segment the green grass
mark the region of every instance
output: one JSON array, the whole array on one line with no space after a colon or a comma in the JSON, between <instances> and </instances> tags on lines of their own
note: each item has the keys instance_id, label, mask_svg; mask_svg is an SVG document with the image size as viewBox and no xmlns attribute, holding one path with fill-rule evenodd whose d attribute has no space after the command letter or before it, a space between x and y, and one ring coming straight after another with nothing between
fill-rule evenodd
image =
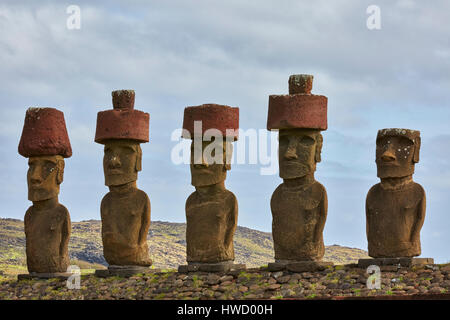
<instances>
[{"instance_id":1,"label":"green grass","mask_svg":"<svg viewBox=\"0 0 450 320\"><path fill-rule=\"evenodd\" d=\"M186 263L185 232L187 226L183 223L173 223L157 221L152 221L150 228L152 235L149 239L149 251L154 263L152 268L173 269ZM234 243L236 263L244 263L249 267L258 267L269 261L273 261L274 255L272 237L269 233L238 226L234 238ZM24 240L23 221L0 218L0 263L12 266L24 266L26 262ZM74 256L83 256L87 251L98 258L102 258L101 221L95 220L72 222L72 229L69 244L69 252ZM364 250L333 246L326 246L324 259L336 263L349 263L358 258L366 257ZM97 264L83 266L83 261L78 260L72 264L79 265L81 269L86 269L85 274L90 274L95 269L100 269L105 267ZM19 271L19 267L5 268L0 268L1 270L18 268L15 274L25 271L22 267Z\"/></svg>"}]
</instances>

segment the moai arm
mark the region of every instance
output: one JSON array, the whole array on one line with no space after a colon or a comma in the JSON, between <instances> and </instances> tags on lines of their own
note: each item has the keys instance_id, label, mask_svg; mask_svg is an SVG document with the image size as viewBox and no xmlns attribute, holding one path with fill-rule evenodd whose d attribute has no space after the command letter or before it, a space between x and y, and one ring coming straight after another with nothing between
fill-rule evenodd
<instances>
[{"instance_id":1,"label":"moai arm","mask_svg":"<svg viewBox=\"0 0 450 320\"><path fill-rule=\"evenodd\" d=\"M424 191L423 196L421 200L418 205L416 218L414 224L412 228L411 237L410 241L412 242L418 240L420 236L420 231L423 225L425 217L426 205L426 196Z\"/></svg>"},{"instance_id":2,"label":"moai arm","mask_svg":"<svg viewBox=\"0 0 450 320\"><path fill-rule=\"evenodd\" d=\"M140 229L138 243L141 244L145 243L147 239L148 232L150 225L150 218L151 206L149 198L147 195L145 195L146 201L142 215L141 227Z\"/></svg>"},{"instance_id":3,"label":"moai arm","mask_svg":"<svg viewBox=\"0 0 450 320\"><path fill-rule=\"evenodd\" d=\"M64 220L62 226L61 235L60 252L60 256L63 257L67 255L68 255L68 246L71 230L71 223L69 213L65 207L64 209Z\"/></svg>"},{"instance_id":4,"label":"moai arm","mask_svg":"<svg viewBox=\"0 0 450 320\"><path fill-rule=\"evenodd\" d=\"M101 230L103 240L104 242L106 238L110 242L112 238L116 240L115 242L119 243L123 242L123 236L119 233L109 217L110 213L110 198L108 197L109 193L108 194L104 196L101 202L100 210L101 216L102 225ZM105 245L105 243L102 244Z\"/></svg>"},{"instance_id":5,"label":"moai arm","mask_svg":"<svg viewBox=\"0 0 450 320\"><path fill-rule=\"evenodd\" d=\"M227 228L225 236L225 246L227 246L233 241L233 237L237 226L238 214L238 204L237 200L234 195L233 193L232 195L229 199L231 208L231 210L229 214Z\"/></svg>"},{"instance_id":6,"label":"moai arm","mask_svg":"<svg viewBox=\"0 0 450 320\"><path fill-rule=\"evenodd\" d=\"M369 233L369 215L368 206L370 191L369 191L368 195L366 197L365 209L366 221L366 239L368 239Z\"/></svg>"},{"instance_id":7,"label":"moai arm","mask_svg":"<svg viewBox=\"0 0 450 320\"><path fill-rule=\"evenodd\" d=\"M323 188L322 199L319 205L320 211L319 218L314 231L314 243L318 243L322 237L325 224L327 216L327 210L328 206L327 195L325 188L321 187Z\"/></svg>"},{"instance_id":8,"label":"moai arm","mask_svg":"<svg viewBox=\"0 0 450 320\"><path fill-rule=\"evenodd\" d=\"M26 236L28 236L29 232L30 224L30 217L32 209L32 207L29 207L26 212L25 214L24 221L24 231Z\"/></svg>"}]
</instances>

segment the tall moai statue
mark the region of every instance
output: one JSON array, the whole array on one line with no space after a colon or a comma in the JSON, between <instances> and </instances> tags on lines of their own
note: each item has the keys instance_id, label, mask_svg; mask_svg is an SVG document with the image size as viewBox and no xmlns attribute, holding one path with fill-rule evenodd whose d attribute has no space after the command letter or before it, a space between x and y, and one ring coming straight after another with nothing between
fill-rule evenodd
<instances>
[{"instance_id":1,"label":"tall moai statue","mask_svg":"<svg viewBox=\"0 0 450 320\"><path fill-rule=\"evenodd\" d=\"M69 212L58 200L60 185L63 180L65 163L64 158L68 158L72 155L72 151L67 131L63 112L53 108L29 108L26 112L24 125L18 149L20 155L29 158L28 163L29 167L27 175L28 191L28 199L34 203L26 212L24 222L26 241L26 253L29 275L19 275L19 279L31 277L45 278L54 277L65 277L70 275L67 271L69 264L68 244L71 231L71 222Z\"/></svg>"},{"instance_id":2,"label":"tall moai statue","mask_svg":"<svg viewBox=\"0 0 450 320\"><path fill-rule=\"evenodd\" d=\"M136 183L139 172L142 168L142 151L139 143L149 142L149 114L138 110L134 109L135 94L134 90L120 90L112 92L113 109L99 112L97 118L95 141L104 145L104 152L103 165L105 180L105 185L111 190L104 197L101 202L102 238L104 256L109 265L108 270L97 270L99 276L111 274L130 275L148 270L152 263L149 254L147 239L150 223L150 200L146 193L138 188Z\"/></svg>"},{"instance_id":3,"label":"tall moai statue","mask_svg":"<svg viewBox=\"0 0 450 320\"><path fill-rule=\"evenodd\" d=\"M180 272L201 270L211 272L226 271L233 269L244 269L245 265L233 264L235 258L233 242L234 234L237 226L238 212L238 203L234 194L225 188L225 182L227 171L231 169L230 161L232 154L232 142L238 139L239 117L239 108L215 104L204 104L204 105L185 108L183 126L183 138L192 139L191 148L191 182L196 190L188 198L186 202L186 229L187 259L188 265L179 266Z\"/></svg>"},{"instance_id":4,"label":"tall moai statue","mask_svg":"<svg viewBox=\"0 0 450 320\"><path fill-rule=\"evenodd\" d=\"M299 272L321 269L333 263L320 261L324 254L323 230L325 225L327 214L327 197L326 188L313 178L317 162L321 162L321 152L323 141L321 131L327 129L327 97L320 95L311 94L313 75L292 75L289 79L289 95L269 95L269 105L267 125L267 130L279 130L279 174L283 181L276 189L271 197L272 225L272 234L274 243L275 263L269 263L269 270L281 270L286 269Z\"/></svg>"},{"instance_id":5,"label":"tall moai statue","mask_svg":"<svg viewBox=\"0 0 450 320\"><path fill-rule=\"evenodd\" d=\"M412 258L421 255L420 232L424 222L426 205L425 192L421 185L413 181L413 175L415 168L415 163L419 163L419 155L421 143L420 131L397 128L379 130L376 141L376 155L377 175L380 179L380 183L376 184L369 190L366 200L366 229L368 244L368 255L377 259L359 259L359 266L364 267L372 264L377 265L401 265L407 267L412 265L434 263L432 258Z\"/></svg>"}]
</instances>

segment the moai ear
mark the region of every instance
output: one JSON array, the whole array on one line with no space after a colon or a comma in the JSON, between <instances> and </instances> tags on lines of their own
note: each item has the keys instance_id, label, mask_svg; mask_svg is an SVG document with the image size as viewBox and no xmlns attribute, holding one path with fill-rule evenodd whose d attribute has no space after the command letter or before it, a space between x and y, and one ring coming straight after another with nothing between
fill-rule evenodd
<instances>
[{"instance_id":1,"label":"moai ear","mask_svg":"<svg viewBox=\"0 0 450 320\"><path fill-rule=\"evenodd\" d=\"M142 170L142 151L140 145L138 145L137 148L137 153L135 169L138 172Z\"/></svg>"},{"instance_id":2,"label":"moai ear","mask_svg":"<svg viewBox=\"0 0 450 320\"><path fill-rule=\"evenodd\" d=\"M225 162L224 167L224 171L232 169L231 168L231 162L233 149L233 145L228 141L227 140L224 144L224 157L223 157Z\"/></svg>"},{"instance_id":3,"label":"moai ear","mask_svg":"<svg viewBox=\"0 0 450 320\"><path fill-rule=\"evenodd\" d=\"M317 136L316 142L315 157L315 162L320 162L321 160L321 151L323 144L323 138L321 134L319 133Z\"/></svg>"},{"instance_id":4,"label":"moai ear","mask_svg":"<svg viewBox=\"0 0 450 320\"><path fill-rule=\"evenodd\" d=\"M58 160L56 165L57 171L56 180L58 185L62 183L63 182L63 178L64 172L65 164L64 160Z\"/></svg>"},{"instance_id":5,"label":"moai ear","mask_svg":"<svg viewBox=\"0 0 450 320\"><path fill-rule=\"evenodd\" d=\"M421 144L421 139L420 137L416 137L415 139L414 148L413 161L414 163L418 163L419 161L419 156Z\"/></svg>"}]
</instances>

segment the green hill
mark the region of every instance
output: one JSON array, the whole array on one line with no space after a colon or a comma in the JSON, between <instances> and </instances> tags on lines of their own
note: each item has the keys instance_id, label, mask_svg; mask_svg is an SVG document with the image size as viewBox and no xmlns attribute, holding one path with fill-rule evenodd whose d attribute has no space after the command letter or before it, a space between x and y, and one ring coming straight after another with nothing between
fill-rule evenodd
<instances>
[{"instance_id":1,"label":"green hill","mask_svg":"<svg viewBox=\"0 0 450 320\"><path fill-rule=\"evenodd\" d=\"M152 221L148 237L150 253L156 268L176 268L181 264L185 264L185 224L156 221ZM102 253L101 230L101 222L97 220L88 220L90 221L72 222L72 232L69 244L70 258L83 269L97 269L107 265ZM15 219L6 219L0 218L0 269L7 273L26 272L25 237L23 229L23 221ZM238 227L234 238L236 263L244 263L249 267L261 266L273 261L273 246L271 234L243 227ZM354 263L360 258L368 258L366 251L359 249L334 245L326 247L325 260L340 264Z\"/></svg>"}]
</instances>

